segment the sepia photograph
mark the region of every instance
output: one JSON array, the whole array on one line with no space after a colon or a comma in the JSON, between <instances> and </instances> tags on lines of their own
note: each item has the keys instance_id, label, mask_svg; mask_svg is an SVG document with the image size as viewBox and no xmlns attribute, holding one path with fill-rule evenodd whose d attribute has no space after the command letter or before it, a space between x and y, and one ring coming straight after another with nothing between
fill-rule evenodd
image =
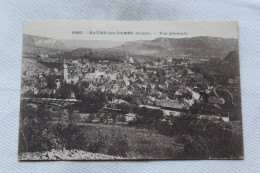
<instances>
[{"instance_id":1,"label":"sepia photograph","mask_svg":"<svg viewBox=\"0 0 260 173\"><path fill-rule=\"evenodd\" d=\"M238 32L237 22L198 22L122 21L25 21L23 25L23 33L20 110L18 158L20 161L31 160L173 160L244 159L241 102L239 59Z\"/></svg>"}]
</instances>

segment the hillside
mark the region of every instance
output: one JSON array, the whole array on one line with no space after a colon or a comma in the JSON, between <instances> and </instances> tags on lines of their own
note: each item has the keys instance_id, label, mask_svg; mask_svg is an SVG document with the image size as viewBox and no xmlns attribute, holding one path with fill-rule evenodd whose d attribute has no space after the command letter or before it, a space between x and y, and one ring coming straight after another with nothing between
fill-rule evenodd
<instances>
[{"instance_id":1,"label":"hillside","mask_svg":"<svg viewBox=\"0 0 260 173\"><path fill-rule=\"evenodd\" d=\"M144 40L138 41L129 42L125 43L120 46L114 48L118 50L123 50L132 54L133 55L143 55L164 56L169 56L179 58L179 57L194 58L208 58L209 56L214 57L219 57L223 58L231 51L236 51L238 48L238 43L236 39L229 39L213 37L195 37L191 38L157 38L153 40L145 41Z\"/></svg>"},{"instance_id":2,"label":"hillside","mask_svg":"<svg viewBox=\"0 0 260 173\"><path fill-rule=\"evenodd\" d=\"M233 51L229 53L221 62L222 64L226 64L239 65L239 58L238 51Z\"/></svg>"},{"instance_id":3,"label":"hillside","mask_svg":"<svg viewBox=\"0 0 260 173\"><path fill-rule=\"evenodd\" d=\"M229 78L235 79L235 78L239 77L239 72L240 74L239 67L239 58L238 51L232 51L217 64L213 64L209 62L202 64L197 64L196 67L197 68L195 72L203 74L210 75L214 76L214 78L219 78L218 80L224 81L225 86L226 85L230 85L227 83Z\"/></svg>"},{"instance_id":4,"label":"hillside","mask_svg":"<svg viewBox=\"0 0 260 173\"><path fill-rule=\"evenodd\" d=\"M119 41L108 41L88 40L75 40L55 39L50 38L35 36L31 35L23 34L23 48L25 55L26 53L33 54L46 53L48 54L64 52L64 50L69 51L74 50L72 49L87 48L93 49L102 48L109 48L121 45L123 43Z\"/></svg>"},{"instance_id":5,"label":"hillside","mask_svg":"<svg viewBox=\"0 0 260 173\"><path fill-rule=\"evenodd\" d=\"M126 58L126 54L132 57L140 62L144 61L148 61L154 58L159 57L163 57L167 56L177 58L187 58L196 59L214 57L212 58L219 57L222 59L226 57L229 53L233 51L237 51L238 47L238 43L237 39L229 39L213 37L204 37L182 38L157 38L153 40L143 40L128 42L121 44L121 42L105 41L76 40L59 40L48 38L29 35L24 34L23 47L23 54L37 54L41 53L52 54L58 54L62 55L66 57L78 57L82 56L90 58L101 59L106 59L123 60ZM117 45L122 44L119 46Z\"/></svg>"},{"instance_id":6,"label":"hillside","mask_svg":"<svg viewBox=\"0 0 260 173\"><path fill-rule=\"evenodd\" d=\"M112 49L97 49L83 48L79 48L71 51L66 52L62 55L65 57L69 57L73 58L78 57L83 57L88 58L94 60L92 59L99 60L109 60L118 61L122 61L126 59L126 55L124 51Z\"/></svg>"},{"instance_id":7,"label":"hillside","mask_svg":"<svg viewBox=\"0 0 260 173\"><path fill-rule=\"evenodd\" d=\"M66 50L70 49L69 48L61 42L54 39L42 37L35 36L23 34L23 54L38 54L42 53L51 54L55 54L63 52Z\"/></svg>"},{"instance_id":8,"label":"hillside","mask_svg":"<svg viewBox=\"0 0 260 173\"><path fill-rule=\"evenodd\" d=\"M94 49L105 48L110 48L114 47L119 46L124 42L116 41L112 41L96 40L57 40L59 41L66 45L68 48L72 49L83 48L81 47Z\"/></svg>"},{"instance_id":9,"label":"hillside","mask_svg":"<svg viewBox=\"0 0 260 173\"><path fill-rule=\"evenodd\" d=\"M50 38L41 37L29 35L24 34L23 37L23 45L26 46L42 47L56 49L67 49L68 47L60 41Z\"/></svg>"}]
</instances>

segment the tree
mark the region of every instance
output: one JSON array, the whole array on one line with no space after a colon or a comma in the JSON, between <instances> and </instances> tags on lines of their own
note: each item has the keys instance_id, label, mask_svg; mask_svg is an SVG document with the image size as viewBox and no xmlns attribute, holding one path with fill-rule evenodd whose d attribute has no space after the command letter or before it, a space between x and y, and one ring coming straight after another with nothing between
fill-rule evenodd
<instances>
[{"instance_id":1,"label":"tree","mask_svg":"<svg viewBox=\"0 0 260 173\"><path fill-rule=\"evenodd\" d=\"M47 78L47 88L53 89L56 88L55 79L52 75L48 75Z\"/></svg>"},{"instance_id":2,"label":"tree","mask_svg":"<svg viewBox=\"0 0 260 173\"><path fill-rule=\"evenodd\" d=\"M68 109L68 113L69 119L68 117L70 123L73 119L73 113L75 109L73 105L70 105L66 108Z\"/></svg>"},{"instance_id":3,"label":"tree","mask_svg":"<svg viewBox=\"0 0 260 173\"><path fill-rule=\"evenodd\" d=\"M158 109L149 109L145 107L143 107L137 110L138 114L139 115L143 118L136 120L138 121L138 123L149 125L154 124L152 125L157 126L158 122L158 120L162 118L163 116L163 111Z\"/></svg>"},{"instance_id":4,"label":"tree","mask_svg":"<svg viewBox=\"0 0 260 173\"><path fill-rule=\"evenodd\" d=\"M117 108L120 109L122 109L120 110L126 113L129 112L130 108L130 105L126 103L119 103L121 104L117 104Z\"/></svg>"},{"instance_id":5,"label":"tree","mask_svg":"<svg viewBox=\"0 0 260 173\"><path fill-rule=\"evenodd\" d=\"M151 110L150 113L151 117L153 120L153 124L156 128L158 124L158 120L162 119L163 115L163 111L158 109L154 109L156 110Z\"/></svg>"},{"instance_id":6,"label":"tree","mask_svg":"<svg viewBox=\"0 0 260 173\"><path fill-rule=\"evenodd\" d=\"M90 114L88 117L87 121L88 121L90 124L95 117L94 114Z\"/></svg>"},{"instance_id":7,"label":"tree","mask_svg":"<svg viewBox=\"0 0 260 173\"><path fill-rule=\"evenodd\" d=\"M183 72L183 76L186 76L188 74L188 70L186 69L184 69Z\"/></svg>"},{"instance_id":8,"label":"tree","mask_svg":"<svg viewBox=\"0 0 260 173\"><path fill-rule=\"evenodd\" d=\"M32 119L37 117L36 111L37 113L37 108L36 104L34 108L32 105L27 105L29 104L25 102L21 102L21 109L20 107L21 111L20 109L21 113L21 118L23 119L25 118Z\"/></svg>"},{"instance_id":9,"label":"tree","mask_svg":"<svg viewBox=\"0 0 260 173\"><path fill-rule=\"evenodd\" d=\"M52 111L48 109L47 110L47 105L45 104L40 104L38 107L36 115L37 115L37 119L43 121L45 119L50 119L53 115Z\"/></svg>"}]
</instances>

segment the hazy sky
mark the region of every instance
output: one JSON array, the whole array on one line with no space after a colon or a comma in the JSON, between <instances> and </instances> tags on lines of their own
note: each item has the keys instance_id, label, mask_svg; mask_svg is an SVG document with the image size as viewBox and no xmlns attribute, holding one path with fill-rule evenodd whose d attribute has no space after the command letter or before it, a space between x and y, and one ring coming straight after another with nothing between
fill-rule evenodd
<instances>
[{"instance_id":1,"label":"hazy sky","mask_svg":"<svg viewBox=\"0 0 260 173\"><path fill-rule=\"evenodd\" d=\"M123 41L145 40L149 40L154 39L159 37L174 38L190 37L203 36L207 36L227 38L237 38L238 36L237 22L225 21L227 22L190 22L152 21L24 21L23 30L24 34L39 36L57 39L80 40L101 40L118 41L125 42ZM97 34L96 30L97 31L103 31L108 32L105 34ZM78 31L82 34L73 34L74 31ZM129 32L125 36L122 32ZM143 35L145 31L147 35ZM174 35L170 35L171 32ZM179 36L178 33L182 33ZM164 33L165 35L161 34Z\"/></svg>"}]
</instances>

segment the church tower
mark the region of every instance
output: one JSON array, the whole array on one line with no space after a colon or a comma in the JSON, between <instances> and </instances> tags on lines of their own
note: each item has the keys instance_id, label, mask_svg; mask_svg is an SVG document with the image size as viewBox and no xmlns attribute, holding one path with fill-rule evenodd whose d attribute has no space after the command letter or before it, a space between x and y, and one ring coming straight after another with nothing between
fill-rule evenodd
<instances>
[{"instance_id":1,"label":"church tower","mask_svg":"<svg viewBox=\"0 0 260 173\"><path fill-rule=\"evenodd\" d=\"M68 82L68 67L65 63L64 61L63 67L63 71L64 79L63 78L64 82L68 83L66 82Z\"/></svg>"}]
</instances>

